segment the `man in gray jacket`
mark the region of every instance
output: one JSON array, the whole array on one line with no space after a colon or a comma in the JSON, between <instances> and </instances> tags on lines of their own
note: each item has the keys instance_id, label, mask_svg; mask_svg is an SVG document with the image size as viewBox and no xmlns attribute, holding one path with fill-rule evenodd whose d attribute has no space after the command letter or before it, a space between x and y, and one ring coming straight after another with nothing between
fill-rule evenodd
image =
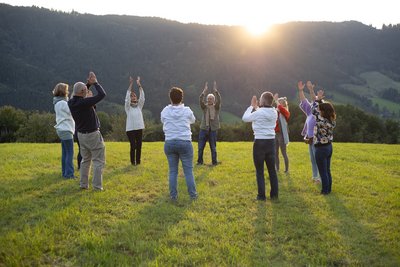
<instances>
[{"instance_id":1,"label":"man in gray jacket","mask_svg":"<svg viewBox=\"0 0 400 267\"><path fill-rule=\"evenodd\" d=\"M217 157L216 147L217 135L217 131L220 127L219 116L221 104L221 97L219 92L218 92L215 80L212 93L207 94L208 88L208 82L205 83L204 89L199 98L199 103L201 108L203 112L202 120L200 125L200 129L198 141L198 157L197 164L202 166L203 162L203 152L207 141L209 142L211 153L213 166L218 164Z\"/></svg>"}]
</instances>

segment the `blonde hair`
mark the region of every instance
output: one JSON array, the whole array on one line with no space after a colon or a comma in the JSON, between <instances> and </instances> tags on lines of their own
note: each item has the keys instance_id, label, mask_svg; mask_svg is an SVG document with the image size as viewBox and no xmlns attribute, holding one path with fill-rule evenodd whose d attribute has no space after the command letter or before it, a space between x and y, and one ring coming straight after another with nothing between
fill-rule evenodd
<instances>
[{"instance_id":1,"label":"blonde hair","mask_svg":"<svg viewBox=\"0 0 400 267\"><path fill-rule=\"evenodd\" d=\"M57 96L64 97L68 95L68 84L62 83L58 83L54 88L52 92L54 96Z\"/></svg>"},{"instance_id":2,"label":"blonde hair","mask_svg":"<svg viewBox=\"0 0 400 267\"><path fill-rule=\"evenodd\" d=\"M285 108L288 110L289 110L287 99L287 97L279 97L281 98L277 98L279 99L277 100L279 104L280 104Z\"/></svg>"}]
</instances>

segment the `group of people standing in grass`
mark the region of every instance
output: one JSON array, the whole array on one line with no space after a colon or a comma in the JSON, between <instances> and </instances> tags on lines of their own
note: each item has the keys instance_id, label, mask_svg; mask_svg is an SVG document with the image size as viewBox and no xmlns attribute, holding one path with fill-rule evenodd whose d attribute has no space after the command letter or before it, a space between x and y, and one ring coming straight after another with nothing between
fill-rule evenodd
<instances>
[{"instance_id":1,"label":"group of people standing in grass","mask_svg":"<svg viewBox=\"0 0 400 267\"><path fill-rule=\"evenodd\" d=\"M103 171L105 163L105 145L100 130L100 122L96 112L96 106L107 94L98 82L95 74L90 72L86 83L78 82L74 84L71 99L68 99L68 84L58 83L53 90L53 101L56 114L56 132L61 140L62 150L62 177L67 178L74 178L73 149L74 135L79 146L78 165L80 172L80 188L89 189L89 171L93 165L93 189L103 190ZM251 122L254 135L253 154L258 192L256 200L266 201L264 163L267 167L271 189L269 195L271 200L278 199L279 191L277 172L280 168L279 149L283 156L285 173L289 172L289 159L287 153L287 145L289 144L288 123L290 116L287 98L267 91L262 93L259 99L253 95L250 105L243 114L242 121ZM302 134L308 147L312 169L312 180L322 184L321 194L331 193L332 179L330 169L332 150L333 130L335 126L336 115L332 104L324 101L324 93L321 89L315 94L313 85L309 80L305 85L301 81L297 84L300 101L300 108L307 115ZM183 104L184 94L182 88L172 87L169 92L170 103L161 111L161 120L165 136L164 151L169 165L169 184L170 198L175 201L178 197L177 182L179 161L181 161L190 199L196 199L198 195L193 170L193 151L191 126L196 120L192 110ZM199 132L197 165L204 165L203 154L207 142L209 143L213 167L220 163L217 159L217 132L220 127L221 96L214 81L212 90L209 90L207 81L199 97L199 104L202 110L202 118ZM139 98L134 91L134 79L130 77L125 99L126 125L126 132L130 145L130 161L132 165L141 165L141 152L143 131L145 127L142 110L145 103L145 94L138 76L136 80L139 92ZM310 93L310 101L305 97L304 90L306 85ZM97 93L92 95L91 87Z\"/></svg>"}]
</instances>

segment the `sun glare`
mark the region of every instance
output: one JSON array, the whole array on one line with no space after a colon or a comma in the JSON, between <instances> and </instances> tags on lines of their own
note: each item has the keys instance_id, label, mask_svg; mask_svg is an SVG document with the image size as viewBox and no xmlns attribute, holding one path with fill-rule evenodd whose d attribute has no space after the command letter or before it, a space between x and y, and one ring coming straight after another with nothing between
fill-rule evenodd
<instances>
[{"instance_id":1,"label":"sun glare","mask_svg":"<svg viewBox=\"0 0 400 267\"><path fill-rule=\"evenodd\" d=\"M254 24L250 24L245 26L246 29L251 35L256 36L261 36L265 34L270 30L271 26L271 25Z\"/></svg>"}]
</instances>

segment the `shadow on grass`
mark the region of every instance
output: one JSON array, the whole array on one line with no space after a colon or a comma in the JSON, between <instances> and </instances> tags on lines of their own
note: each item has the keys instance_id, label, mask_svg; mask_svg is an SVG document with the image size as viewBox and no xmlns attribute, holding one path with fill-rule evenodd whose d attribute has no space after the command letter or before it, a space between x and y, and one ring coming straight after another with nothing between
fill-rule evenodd
<instances>
[{"instance_id":1,"label":"shadow on grass","mask_svg":"<svg viewBox=\"0 0 400 267\"><path fill-rule=\"evenodd\" d=\"M253 250L250 261L252 266L280 266L295 265L299 266L312 265L340 265L347 264L334 256L333 262L329 255L329 248L324 248L320 246L322 241L328 239L328 233L318 229L320 224L320 220L302 197L305 193L302 187L299 188L293 183L289 174L279 175L279 188L280 200L272 200L269 199L265 202L256 202L257 208L256 217L253 223L254 231L255 235L253 245ZM269 182L267 175L266 184L266 188L269 192Z\"/></svg>"},{"instance_id":2,"label":"shadow on grass","mask_svg":"<svg viewBox=\"0 0 400 267\"><path fill-rule=\"evenodd\" d=\"M5 234L9 231L15 230L19 231L26 226L34 226L36 223L45 219L47 213L53 210L58 211L68 206L76 198L75 193L79 192L76 179L64 179L60 177L59 172L42 174L36 176L31 179L17 180L11 180L3 182L0 192L0 196L3 204L0 209L0 223L1 233Z\"/></svg>"},{"instance_id":3,"label":"shadow on grass","mask_svg":"<svg viewBox=\"0 0 400 267\"><path fill-rule=\"evenodd\" d=\"M328 204L331 212L335 217L339 223L335 225L336 228L342 238L344 245L349 248L350 254L353 260L352 264L367 266L399 266L400 263L398 258L391 253L389 248L383 243L379 241L378 237L374 234L372 229L360 222L344 204L342 200L337 197L335 193L333 193L323 198Z\"/></svg>"},{"instance_id":4,"label":"shadow on grass","mask_svg":"<svg viewBox=\"0 0 400 267\"><path fill-rule=\"evenodd\" d=\"M196 201L190 201L183 173L180 172L178 176L178 186L179 198L176 202L169 200L168 174L166 171L165 176L165 187L160 186L160 181L157 182L157 190L163 190L156 195L154 192L149 192L150 181L135 188L144 194L142 197L134 193L129 197L131 205L140 205L140 207L132 219L122 221L112 226L102 243L95 243L95 249L86 249L81 246L81 254L78 260L78 265L87 265L100 266L104 265L119 266L132 266L147 265L152 263L156 260L158 255L163 252L163 247L166 243L169 247L180 246L184 240L170 240L167 236L180 222L186 218L186 213ZM207 178L210 168L196 169L195 178L197 184L203 183ZM119 174L121 170L115 170L114 174ZM199 191L199 198L201 199L203 193ZM129 166L128 170L132 170Z\"/></svg>"},{"instance_id":5,"label":"shadow on grass","mask_svg":"<svg viewBox=\"0 0 400 267\"><path fill-rule=\"evenodd\" d=\"M165 198L158 198L154 204L148 205L139 211L134 219L117 224L111 230L102 244L93 250L84 250L78 262L83 265L90 263L97 266L105 265L120 266L122 265L135 266L148 263L155 259L160 251L160 242L168 233L171 227L175 226L185 217L185 213L192 203L188 200L181 200L177 203L173 203Z\"/></svg>"}]
</instances>

